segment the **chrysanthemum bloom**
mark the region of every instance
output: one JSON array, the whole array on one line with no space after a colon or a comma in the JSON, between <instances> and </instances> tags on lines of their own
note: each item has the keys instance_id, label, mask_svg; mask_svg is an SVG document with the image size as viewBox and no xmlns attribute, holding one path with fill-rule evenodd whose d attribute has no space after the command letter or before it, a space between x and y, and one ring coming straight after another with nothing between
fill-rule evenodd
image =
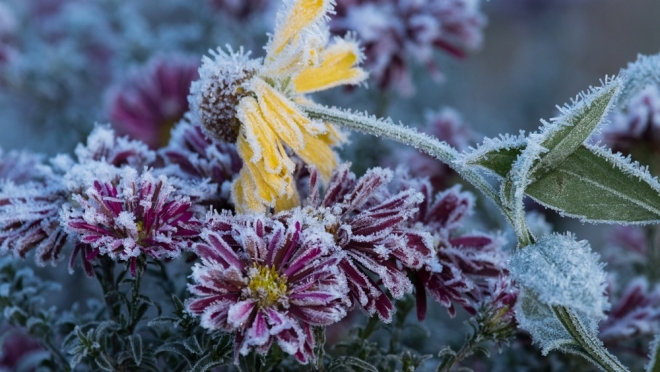
<instances>
[{"instance_id":1,"label":"chrysanthemum bloom","mask_svg":"<svg viewBox=\"0 0 660 372\"><path fill-rule=\"evenodd\" d=\"M375 79L381 90L393 86L400 94L407 95L412 94L414 90L407 65L412 57L428 68L436 80L440 79L441 75L433 57L434 49L439 48L461 59L467 51L478 49L482 40L482 30L485 25L485 18L478 8L478 0L337 0L337 13L330 22L332 33L343 34L348 31L356 32L365 48L366 59L365 66Z\"/></svg>"},{"instance_id":2,"label":"chrysanthemum bloom","mask_svg":"<svg viewBox=\"0 0 660 372\"><path fill-rule=\"evenodd\" d=\"M167 165L175 165L174 169L166 168L166 173L174 175L183 179L193 179L199 181L207 179L217 185L216 197L222 202L228 202L230 186L234 176L240 171L242 163L234 145L207 137L198 123L189 121L187 118L176 125L172 132L172 136L167 147L163 148L159 152ZM213 204L220 210L223 205Z\"/></svg>"},{"instance_id":3,"label":"chrysanthemum bloom","mask_svg":"<svg viewBox=\"0 0 660 372\"><path fill-rule=\"evenodd\" d=\"M475 314L478 303L483 297L487 284L484 278L495 278L505 273L506 259L501 249L505 242L503 238L488 233L476 232L458 234L465 223L465 217L473 212L473 196L468 192L461 192L459 185L433 196L433 190L427 179L414 179L405 186L419 190L424 196L425 202L419 206L419 212L407 222L416 228L432 233L434 240L434 251L442 268L440 272L431 266L410 273L414 278L417 303L417 316L420 321L426 317L426 290L438 302L447 308L450 315L456 314L452 303L457 303L471 314ZM406 178L401 174L399 178Z\"/></svg>"},{"instance_id":4,"label":"chrysanthemum bloom","mask_svg":"<svg viewBox=\"0 0 660 372\"><path fill-rule=\"evenodd\" d=\"M296 0L286 2L285 8L278 14L275 31L266 47L267 54L263 61L249 59L248 54L218 51L213 59L206 57L200 70L200 80L193 84L189 99L191 108L198 116L208 134L218 139L237 143L238 151L245 164L233 185L232 194L238 212L262 211L269 206L281 211L298 205L298 196L292 178L294 164L287 154L286 146L305 162L318 168L326 180L336 165L336 157L330 146L340 142L342 135L330 125L310 119L296 104L306 101L304 94L346 84L358 84L366 78L365 72L355 66L361 59L359 48L353 39L335 39L329 44L324 25L326 15L332 8L331 0Z\"/></svg>"},{"instance_id":5,"label":"chrysanthemum bloom","mask_svg":"<svg viewBox=\"0 0 660 372\"><path fill-rule=\"evenodd\" d=\"M335 323L345 316L348 303L346 297L348 289L346 279L336 265L342 258L342 252L333 251L332 239L323 229L304 227L300 220L294 217L283 223L256 215L231 217L227 215L216 215L207 223L211 227L201 232L202 242L195 244L194 249L202 261L193 267L193 282L188 289L195 296L186 303L190 312L201 316L201 324L204 328L235 333L235 357L237 363L239 354L245 355L253 350L260 354L266 354L273 343L302 363L306 363L313 359L314 339L310 326L325 326Z\"/></svg>"},{"instance_id":6,"label":"chrysanthemum bloom","mask_svg":"<svg viewBox=\"0 0 660 372\"><path fill-rule=\"evenodd\" d=\"M166 58L157 56L144 66L133 72L130 79L110 89L108 116L114 127L120 135L126 135L144 142L151 148L158 148L167 144L172 127L180 120L188 110L187 97L189 93L191 83L198 78L198 63L194 60L171 56Z\"/></svg>"},{"instance_id":7,"label":"chrysanthemum bloom","mask_svg":"<svg viewBox=\"0 0 660 372\"><path fill-rule=\"evenodd\" d=\"M61 182L61 177L55 174L49 166L41 163L41 156L24 152L12 151L6 154L0 153L0 253L10 253L24 258L29 251L34 250L36 264L43 265L49 262L53 265L60 256L60 252L66 241L67 235L59 222L59 212L62 205L66 202L68 194Z\"/></svg>"},{"instance_id":8,"label":"chrysanthemum bloom","mask_svg":"<svg viewBox=\"0 0 660 372\"><path fill-rule=\"evenodd\" d=\"M156 180L149 171L139 175L130 166L122 169L122 174L118 183L104 182L96 182L82 194L73 194L72 198L80 207L65 207L61 215L62 223L68 231L79 235L79 242L91 246L91 256L83 259L90 259L99 254L107 255L116 260L130 261L134 270L137 256L145 254L157 259L173 258L192 246L193 240L199 233L200 224L193 216L188 198L173 195L175 190L164 175Z\"/></svg>"},{"instance_id":9,"label":"chrysanthemum bloom","mask_svg":"<svg viewBox=\"0 0 660 372\"><path fill-rule=\"evenodd\" d=\"M407 269L416 270L426 265L437 266L433 264L434 256L431 235L422 231L409 228L403 223L416 213L419 204L423 201L421 194L413 190L401 191L393 194L386 188L392 177L392 172L381 168L371 169L357 181L354 174L349 171L348 164L342 164L335 172L322 198L319 193L319 173L313 169L310 176L310 195L302 207L283 212L278 216L301 213L307 216L306 224L320 224L334 236L336 246L347 254L339 265L348 278L351 297L370 315L377 314L384 321L389 322L393 313L393 306L389 295L399 299L406 293L412 292L413 286L407 275ZM381 281L389 294L384 291L376 281Z\"/></svg>"}]
</instances>

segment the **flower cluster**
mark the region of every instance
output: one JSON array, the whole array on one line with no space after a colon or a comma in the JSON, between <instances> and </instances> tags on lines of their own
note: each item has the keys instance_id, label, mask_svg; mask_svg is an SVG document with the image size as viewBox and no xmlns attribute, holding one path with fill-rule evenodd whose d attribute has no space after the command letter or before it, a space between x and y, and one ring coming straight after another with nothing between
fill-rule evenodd
<instances>
[{"instance_id":1,"label":"flower cluster","mask_svg":"<svg viewBox=\"0 0 660 372\"><path fill-rule=\"evenodd\" d=\"M311 326L326 326L338 321L346 315L348 288L345 276L337 266L344 256L341 252L333 250L326 240L331 238L326 232L311 228L303 228L303 222L299 215L283 221L256 216L243 216L213 215L207 222L207 227L201 232L201 242L195 244L194 249L202 260L193 267L192 279L195 283L188 287L194 297L186 304L191 313L201 315L202 326L208 329L219 329L235 334L235 357L237 362L239 354L245 355L252 349L261 354L266 354L273 343L302 363L307 363L314 358L315 341Z\"/></svg>"},{"instance_id":2,"label":"flower cluster","mask_svg":"<svg viewBox=\"0 0 660 372\"><path fill-rule=\"evenodd\" d=\"M441 75L433 57L434 48L441 49L461 59L467 51L472 51L480 46L482 39L481 31L485 24L485 18L479 11L477 0L428 0L414 1L392 0L337 0L337 13L331 23L331 32L341 35L349 31L356 33L365 49L366 61L365 66L375 79L380 89L385 89L391 86L400 93L406 95L412 94L414 89L407 66L411 56L429 69L435 79L440 79Z\"/></svg>"}]
</instances>

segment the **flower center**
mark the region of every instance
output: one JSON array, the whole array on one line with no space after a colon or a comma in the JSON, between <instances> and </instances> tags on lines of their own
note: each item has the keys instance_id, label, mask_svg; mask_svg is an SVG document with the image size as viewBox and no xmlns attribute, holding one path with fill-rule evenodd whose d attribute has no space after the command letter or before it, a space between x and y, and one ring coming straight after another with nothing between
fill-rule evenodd
<instances>
[{"instance_id":1,"label":"flower center","mask_svg":"<svg viewBox=\"0 0 660 372\"><path fill-rule=\"evenodd\" d=\"M192 83L189 101L191 107L198 115L206 134L218 140L235 143L239 132L240 123L236 116L236 107L241 99L248 94L244 86L256 73L259 65L258 60L250 60L247 54L237 53L228 54L219 50L215 55L215 60L205 59L203 64L199 71L200 79Z\"/></svg>"},{"instance_id":2,"label":"flower center","mask_svg":"<svg viewBox=\"0 0 660 372\"><path fill-rule=\"evenodd\" d=\"M274 267L263 266L255 264L249 275L249 280L248 287L252 296L258 300L259 306L264 307L270 306L278 302L280 298L286 295L287 289L286 276L280 275Z\"/></svg>"}]
</instances>

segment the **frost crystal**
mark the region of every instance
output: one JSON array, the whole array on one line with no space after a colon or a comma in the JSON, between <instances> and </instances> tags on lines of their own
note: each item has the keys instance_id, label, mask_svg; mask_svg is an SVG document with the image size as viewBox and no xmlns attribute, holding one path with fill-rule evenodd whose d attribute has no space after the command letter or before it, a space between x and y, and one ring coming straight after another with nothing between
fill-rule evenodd
<instances>
[{"instance_id":1,"label":"frost crystal","mask_svg":"<svg viewBox=\"0 0 660 372\"><path fill-rule=\"evenodd\" d=\"M592 252L587 241L577 241L573 235L569 234L565 235L555 233L541 237L535 244L517 250L510 259L510 271L518 285L535 294L540 302L547 306L563 306L596 320L605 318L604 311L609 308L605 291L605 282L606 276L603 268L604 264L598 262L599 256Z\"/></svg>"},{"instance_id":2,"label":"frost crystal","mask_svg":"<svg viewBox=\"0 0 660 372\"><path fill-rule=\"evenodd\" d=\"M315 341L311 326L325 326L335 323L346 315L348 289L346 279L337 267L344 254L336 251L325 231L316 227L305 227L299 216L294 216L282 222L256 215L248 216L211 215L201 235L202 242L195 244L194 249L202 261L195 264L191 277L193 282L188 289L194 296L185 303L189 312L201 316L201 327L214 330L219 329L235 334L235 363L240 355L246 355L253 349L259 354L266 354L273 343L277 343L281 350L294 356L300 362L305 364L314 359Z\"/></svg>"}]
</instances>

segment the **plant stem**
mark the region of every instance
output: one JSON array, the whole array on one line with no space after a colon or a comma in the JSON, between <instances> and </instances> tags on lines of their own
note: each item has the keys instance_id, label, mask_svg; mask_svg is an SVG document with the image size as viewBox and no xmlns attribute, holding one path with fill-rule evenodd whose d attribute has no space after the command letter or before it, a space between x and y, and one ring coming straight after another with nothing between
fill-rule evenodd
<instances>
[{"instance_id":1,"label":"plant stem","mask_svg":"<svg viewBox=\"0 0 660 372\"><path fill-rule=\"evenodd\" d=\"M449 145L430 136L403 125L397 125L388 120L371 118L362 114L348 112L317 105L300 105L311 119L318 119L338 125L353 130L379 137L384 137L416 148L432 156L448 165L498 206L509 222L513 222L508 210L503 206L497 193L485 179L471 168L465 167L456 162L459 153Z\"/></svg>"},{"instance_id":2,"label":"plant stem","mask_svg":"<svg viewBox=\"0 0 660 372\"><path fill-rule=\"evenodd\" d=\"M628 371L626 367L621 364L616 357L609 353L603 346L601 341L596 338L591 336L589 332L579 318L568 308L561 306L553 306L552 309L556 316L560 321L564 327L583 350L590 361L596 364L603 370L609 372L617 372Z\"/></svg>"}]
</instances>

